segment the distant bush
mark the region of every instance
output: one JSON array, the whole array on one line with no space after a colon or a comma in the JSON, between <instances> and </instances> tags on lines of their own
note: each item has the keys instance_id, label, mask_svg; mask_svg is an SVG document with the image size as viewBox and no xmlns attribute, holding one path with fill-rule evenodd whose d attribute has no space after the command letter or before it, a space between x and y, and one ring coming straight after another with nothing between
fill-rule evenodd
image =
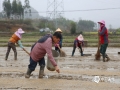
<instances>
[{"instance_id":1,"label":"distant bush","mask_svg":"<svg viewBox=\"0 0 120 90\"><path fill-rule=\"evenodd\" d=\"M26 19L26 21L25 19L23 23L27 25L32 25L32 20L28 19Z\"/></svg>"}]
</instances>

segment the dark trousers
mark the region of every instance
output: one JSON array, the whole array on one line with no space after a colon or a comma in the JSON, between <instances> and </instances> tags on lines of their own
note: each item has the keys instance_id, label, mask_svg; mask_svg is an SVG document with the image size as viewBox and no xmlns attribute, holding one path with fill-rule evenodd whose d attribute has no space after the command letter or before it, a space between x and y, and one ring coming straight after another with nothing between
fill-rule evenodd
<instances>
[{"instance_id":1,"label":"dark trousers","mask_svg":"<svg viewBox=\"0 0 120 90\"><path fill-rule=\"evenodd\" d=\"M76 49L76 45L73 46L72 57L74 54ZM77 47L81 48L80 49L81 57L83 54L83 53L81 45Z\"/></svg>"},{"instance_id":2,"label":"dark trousers","mask_svg":"<svg viewBox=\"0 0 120 90\"><path fill-rule=\"evenodd\" d=\"M28 68L32 71L34 71L37 65L38 62L40 66L43 65L45 66L45 61L44 57L37 62L35 62L30 56L30 65L29 63Z\"/></svg>"},{"instance_id":3,"label":"dark trousers","mask_svg":"<svg viewBox=\"0 0 120 90\"><path fill-rule=\"evenodd\" d=\"M8 42L7 52L6 53L6 58L5 56L6 60L7 60L11 49L11 47L14 52L14 58L17 59L17 52L15 44L16 43Z\"/></svg>"},{"instance_id":4,"label":"dark trousers","mask_svg":"<svg viewBox=\"0 0 120 90\"><path fill-rule=\"evenodd\" d=\"M108 45L109 44L102 44L100 47L100 52L103 56L104 59L107 55L106 52Z\"/></svg>"}]
</instances>

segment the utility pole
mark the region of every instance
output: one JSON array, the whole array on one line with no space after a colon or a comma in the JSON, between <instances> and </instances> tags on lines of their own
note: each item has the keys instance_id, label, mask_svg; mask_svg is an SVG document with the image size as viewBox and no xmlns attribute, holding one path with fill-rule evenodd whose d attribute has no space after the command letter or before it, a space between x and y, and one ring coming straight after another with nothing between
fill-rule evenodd
<instances>
[{"instance_id":1,"label":"utility pole","mask_svg":"<svg viewBox=\"0 0 120 90\"><path fill-rule=\"evenodd\" d=\"M55 20L55 26L57 30L58 27L57 22L57 18L59 18L59 17L64 15L64 9L63 0L48 0L47 3L47 13L46 11L47 15L47 18Z\"/></svg>"}]
</instances>

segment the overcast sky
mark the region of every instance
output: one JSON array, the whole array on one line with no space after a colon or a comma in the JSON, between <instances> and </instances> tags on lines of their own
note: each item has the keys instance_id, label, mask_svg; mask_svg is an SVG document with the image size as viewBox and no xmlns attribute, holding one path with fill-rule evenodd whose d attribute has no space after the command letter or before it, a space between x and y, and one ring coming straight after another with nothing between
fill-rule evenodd
<instances>
[{"instance_id":1,"label":"overcast sky","mask_svg":"<svg viewBox=\"0 0 120 90\"><path fill-rule=\"evenodd\" d=\"M72 20L78 21L79 19L86 20L91 20L95 22L102 21L100 20L105 20L106 24L107 27L109 28L111 24L112 28L120 28L120 0L64 0L63 1L64 9L64 17ZM46 18L46 13L45 13L47 10L47 2L48 0L28 0L30 1L30 5L38 11L41 16L45 16ZM22 1L22 4L24 4L24 0L20 0ZM49 0L49 1L53 2L55 0ZM0 0L1 4L3 0ZM63 0L61 0L57 0L58 2ZM104 10L99 10L99 9L103 9ZM45 12L43 13L40 12ZM2 10L1 8L0 10ZM96 10L93 10L94 9ZM79 11L76 11L77 10ZM70 11L72 12L69 12Z\"/></svg>"}]
</instances>

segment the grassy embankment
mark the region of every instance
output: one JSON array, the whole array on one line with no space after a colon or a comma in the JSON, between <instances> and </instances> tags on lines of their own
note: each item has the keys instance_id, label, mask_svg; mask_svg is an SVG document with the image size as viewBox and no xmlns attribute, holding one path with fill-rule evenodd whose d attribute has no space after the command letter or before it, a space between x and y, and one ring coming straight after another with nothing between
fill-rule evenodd
<instances>
[{"instance_id":1,"label":"grassy embankment","mask_svg":"<svg viewBox=\"0 0 120 90\"><path fill-rule=\"evenodd\" d=\"M40 34L39 32L31 32L23 34L23 36L22 40L21 40L24 46L30 46L34 44L34 42L35 42L44 34ZM96 47L98 43L98 37L97 32L91 32L93 33L88 32L90 33L84 33L84 35L83 35L86 42L87 40L87 46L90 47ZM109 46L114 47L120 47L120 34L111 34L110 32L109 37L110 42ZM63 47L72 47L73 45L74 39L75 39L77 35L76 36L74 35L64 35L63 33ZM7 43L9 39L12 34L12 33L8 34L3 35L5 34L0 34L0 46L2 47L3 46L7 46Z\"/></svg>"}]
</instances>

